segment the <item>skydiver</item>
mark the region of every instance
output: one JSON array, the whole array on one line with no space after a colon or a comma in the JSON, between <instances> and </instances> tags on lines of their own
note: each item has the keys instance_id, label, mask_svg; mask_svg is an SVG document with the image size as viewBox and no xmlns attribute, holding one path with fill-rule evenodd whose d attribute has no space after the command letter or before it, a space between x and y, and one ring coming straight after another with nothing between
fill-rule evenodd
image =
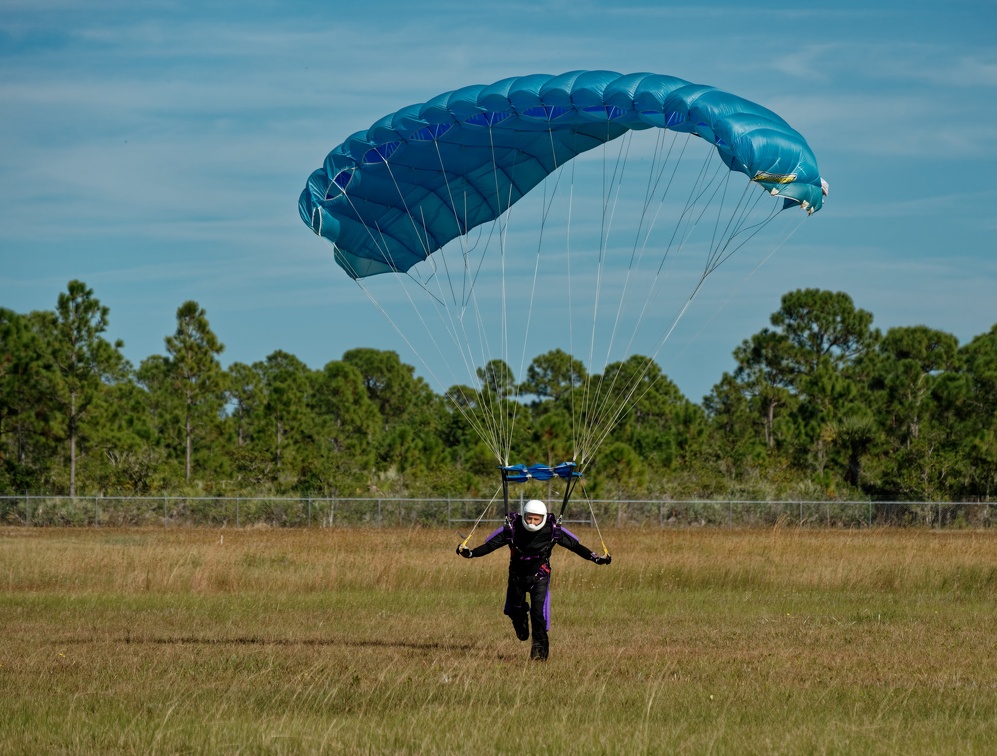
<instances>
[{"instance_id":1,"label":"skydiver","mask_svg":"<svg viewBox=\"0 0 997 756\"><path fill-rule=\"evenodd\" d=\"M483 544L470 550L463 544L458 545L456 553L465 558L482 557L507 544L511 551L508 582L504 613L510 617L518 639L524 641L530 640L530 625L532 620L532 644L530 658L536 660L547 660L549 651L550 602L549 587L551 574L550 557L555 543L598 565L608 565L612 560L610 554L599 555L582 545L574 534L561 526L552 515L548 515L546 505L540 500L531 500L525 505L522 516L518 513L510 513L505 524L491 533Z\"/></svg>"}]
</instances>

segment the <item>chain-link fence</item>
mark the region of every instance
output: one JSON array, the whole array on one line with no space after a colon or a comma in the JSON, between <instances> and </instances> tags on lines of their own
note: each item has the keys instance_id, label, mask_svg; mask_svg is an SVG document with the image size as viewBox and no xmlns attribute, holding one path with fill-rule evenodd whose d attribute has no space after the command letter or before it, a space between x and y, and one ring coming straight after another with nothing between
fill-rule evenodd
<instances>
[{"instance_id":1,"label":"chain-link fence","mask_svg":"<svg viewBox=\"0 0 997 756\"><path fill-rule=\"evenodd\" d=\"M401 527L424 526L462 529L481 518L484 523L501 522L504 503L485 499L426 498L202 497L167 496L151 497L83 497L24 495L0 497L0 524L11 526L114 526L211 527ZM941 528L990 527L993 523L990 502L666 500L580 500L570 502L563 521L605 527L766 527L783 524L788 526L854 528L890 526L915 526ZM517 500L509 508L520 506Z\"/></svg>"}]
</instances>

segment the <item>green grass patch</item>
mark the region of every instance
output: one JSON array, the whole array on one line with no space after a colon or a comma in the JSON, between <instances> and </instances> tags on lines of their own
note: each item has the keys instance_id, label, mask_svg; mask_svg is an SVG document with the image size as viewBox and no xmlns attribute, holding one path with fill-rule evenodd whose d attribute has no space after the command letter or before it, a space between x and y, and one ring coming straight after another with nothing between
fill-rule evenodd
<instances>
[{"instance_id":1,"label":"green grass patch","mask_svg":"<svg viewBox=\"0 0 997 756\"><path fill-rule=\"evenodd\" d=\"M991 753L997 724L997 647L992 630L996 536L986 533L791 531L608 531L614 557L611 567L598 568L565 552L555 553L551 660L533 664L501 612L506 567L503 553L468 562L454 556L455 535L437 530L14 530L0 531L0 752L348 752L452 753L464 751L552 753Z\"/></svg>"}]
</instances>

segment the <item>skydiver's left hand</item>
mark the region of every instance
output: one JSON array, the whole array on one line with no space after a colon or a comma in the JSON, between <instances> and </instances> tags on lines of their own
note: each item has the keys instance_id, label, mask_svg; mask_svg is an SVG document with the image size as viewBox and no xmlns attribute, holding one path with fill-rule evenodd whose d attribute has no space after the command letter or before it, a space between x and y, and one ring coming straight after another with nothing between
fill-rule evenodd
<instances>
[{"instance_id":1,"label":"skydiver's left hand","mask_svg":"<svg viewBox=\"0 0 997 756\"><path fill-rule=\"evenodd\" d=\"M592 561L598 565L609 565L611 562L611 555L607 553L608 554L602 555L593 554Z\"/></svg>"},{"instance_id":2,"label":"skydiver's left hand","mask_svg":"<svg viewBox=\"0 0 997 756\"><path fill-rule=\"evenodd\" d=\"M473 557L473 552L462 544L457 546L456 552L458 555L468 559Z\"/></svg>"}]
</instances>

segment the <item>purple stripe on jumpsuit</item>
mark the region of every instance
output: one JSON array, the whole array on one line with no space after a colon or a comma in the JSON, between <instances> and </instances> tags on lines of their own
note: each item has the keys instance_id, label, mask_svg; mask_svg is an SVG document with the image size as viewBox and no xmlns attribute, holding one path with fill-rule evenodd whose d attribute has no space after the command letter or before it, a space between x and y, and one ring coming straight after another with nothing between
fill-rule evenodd
<instances>
[{"instance_id":1,"label":"purple stripe on jumpsuit","mask_svg":"<svg viewBox=\"0 0 997 756\"><path fill-rule=\"evenodd\" d=\"M543 609L543 615L545 622L545 627L548 632L550 629L550 610L551 592L549 582L548 584L548 589L545 597Z\"/></svg>"}]
</instances>

